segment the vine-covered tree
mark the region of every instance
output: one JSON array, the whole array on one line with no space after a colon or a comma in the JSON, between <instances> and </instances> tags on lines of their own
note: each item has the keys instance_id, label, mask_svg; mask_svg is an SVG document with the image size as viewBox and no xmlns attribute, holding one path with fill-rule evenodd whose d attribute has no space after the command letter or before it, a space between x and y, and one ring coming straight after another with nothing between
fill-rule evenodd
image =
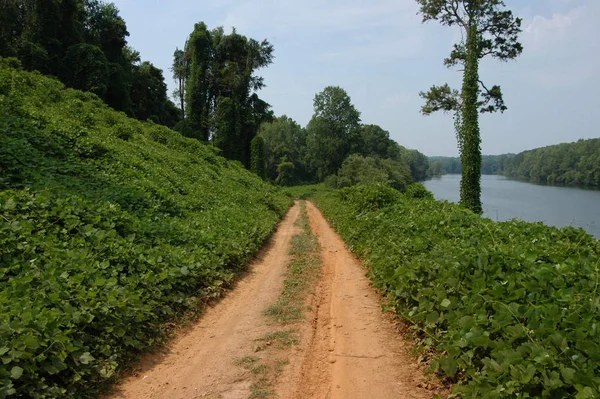
<instances>
[{"instance_id":1,"label":"vine-covered tree","mask_svg":"<svg viewBox=\"0 0 600 399\"><path fill-rule=\"evenodd\" d=\"M189 57L189 75L185 87L187 126L190 135L204 141L211 141L222 150L225 157L241 161L246 167L250 167L250 145L261 123L272 120L273 116L269 105L258 97L255 92L265 86L262 77L254 75L257 70L268 65L273 61L273 46L267 41L258 42L237 33L235 29L229 34L225 34L222 27L210 31L203 22L197 23L189 38L183 55Z\"/></svg>"},{"instance_id":2,"label":"vine-covered tree","mask_svg":"<svg viewBox=\"0 0 600 399\"><path fill-rule=\"evenodd\" d=\"M306 130L292 119L284 115L268 123L264 123L260 126L259 135L264 138L265 146L266 174L268 179L282 185L289 185L312 181L312 176L308 174L306 163Z\"/></svg>"},{"instance_id":3,"label":"vine-covered tree","mask_svg":"<svg viewBox=\"0 0 600 399\"><path fill-rule=\"evenodd\" d=\"M252 139L251 146L251 171L259 176L264 179L266 175L265 151L264 140L261 136L257 136Z\"/></svg>"},{"instance_id":4,"label":"vine-covered tree","mask_svg":"<svg viewBox=\"0 0 600 399\"><path fill-rule=\"evenodd\" d=\"M460 191L461 204L477 213L482 213L480 184L481 174L481 143L478 119L478 113L495 112L503 112L507 109L504 103L500 87L496 85L489 88L479 79L479 61L487 55L504 62L520 56L523 49L518 40L518 35L521 31L521 19L513 16L512 11L502 9L506 5L500 0L416 0L420 7L420 12L423 16L423 22L434 20L446 26L457 27L461 30L463 39L455 45L448 58L443 61L447 67L461 67L463 72L463 83L461 91L451 89L449 85L434 86L427 92L419 93L426 101L421 113L427 115L437 111L454 112L457 137L462 164L462 175Z\"/></svg>"},{"instance_id":5,"label":"vine-covered tree","mask_svg":"<svg viewBox=\"0 0 600 399\"><path fill-rule=\"evenodd\" d=\"M177 48L175 51L173 56L174 60L171 70L174 79L177 84L177 87L174 93L174 96L179 102L181 113L181 120L184 125L185 123L185 106L186 90L185 92L186 83L190 73L189 62L189 55L183 50Z\"/></svg>"},{"instance_id":6,"label":"vine-covered tree","mask_svg":"<svg viewBox=\"0 0 600 399\"><path fill-rule=\"evenodd\" d=\"M113 108L134 116L136 110L146 106L132 101L131 96L135 69L140 63L139 53L127 46L127 27L117 8L113 3L100 0L0 0L0 57L17 57L26 70L35 70L57 77L70 87L93 92ZM167 100L160 106L171 115L175 109L174 104ZM161 93L160 98L166 98Z\"/></svg>"}]
</instances>

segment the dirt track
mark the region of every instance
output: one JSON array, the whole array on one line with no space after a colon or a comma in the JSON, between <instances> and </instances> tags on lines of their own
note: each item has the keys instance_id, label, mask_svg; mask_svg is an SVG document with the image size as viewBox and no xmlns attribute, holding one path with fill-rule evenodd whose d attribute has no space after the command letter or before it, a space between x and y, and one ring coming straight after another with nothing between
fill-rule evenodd
<instances>
[{"instance_id":1,"label":"dirt track","mask_svg":"<svg viewBox=\"0 0 600 399\"><path fill-rule=\"evenodd\" d=\"M272 393L281 398L432 398L433 392L421 387L424 378L421 370L407 354L408 346L394 330L393 324L381 311L381 304L378 296L369 285L364 269L313 205L307 202L307 209L313 231L318 237L322 252L322 276L314 292L307 300L310 309L304 322L296 328L300 337L299 344L284 352L289 364L277 378ZM196 325L178 338L161 354L149 355L143 360L136 373L114 389L112 398L142 399L159 398L249 398L253 376L249 371L235 365L234 361L256 349L256 340L274 329L262 312L274 303L282 290L291 237L300 229L293 225L301 210L297 203L285 217L270 242L253 263L247 276L238 283L233 291L215 306L209 309Z\"/></svg>"}]
</instances>

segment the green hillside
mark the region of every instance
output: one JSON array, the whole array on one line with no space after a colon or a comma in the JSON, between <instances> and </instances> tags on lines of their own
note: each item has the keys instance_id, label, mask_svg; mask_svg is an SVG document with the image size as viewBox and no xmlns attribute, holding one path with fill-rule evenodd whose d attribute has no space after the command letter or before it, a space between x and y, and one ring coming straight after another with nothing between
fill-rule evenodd
<instances>
[{"instance_id":1,"label":"green hillside","mask_svg":"<svg viewBox=\"0 0 600 399\"><path fill-rule=\"evenodd\" d=\"M221 292L261 246L289 205L291 200L238 164L218 156L218 151L154 123L136 121L108 107L95 95L66 88L56 80L10 67L12 61L0 59L0 285L0 397L77 398L94 397L100 388L137 353L160 340L163 324Z\"/></svg>"}]
</instances>

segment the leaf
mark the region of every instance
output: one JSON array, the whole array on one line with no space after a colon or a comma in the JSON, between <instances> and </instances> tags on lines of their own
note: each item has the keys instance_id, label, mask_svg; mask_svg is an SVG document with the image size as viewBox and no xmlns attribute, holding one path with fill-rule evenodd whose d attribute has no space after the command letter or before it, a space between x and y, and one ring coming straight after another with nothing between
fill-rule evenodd
<instances>
[{"instance_id":1,"label":"leaf","mask_svg":"<svg viewBox=\"0 0 600 399\"><path fill-rule=\"evenodd\" d=\"M11 378L14 379L19 379L22 375L24 370L20 367L18 366L14 366L11 370Z\"/></svg>"},{"instance_id":2,"label":"leaf","mask_svg":"<svg viewBox=\"0 0 600 399\"><path fill-rule=\"evenodd\" d=\"M88 364L95 360L95 358L88 352L86 352L80 356L79 361L80 363L88 365L86 364Z\"/></svg>"},{"instance_id":3,"label":"leaf","mask_svg":"<svg viewBox=\"0 0 600 399\"><path fill-rule=\"evenodd\" d=\"M445 308L449 307L451 305L451 301L449 299L445 298L441 303L441 306Z\"/></svg>"},{"instance_id":4,"label":"leaf","mask_svg":"<svg viewBox=\"0 0 600 399\"><path fill-rule=\"evenodd\" d=\"M560 370L562 378L563 377L564 382L570 383L572 382L575 376L576 372L577 371L571 368L564 368Z\"/></svg>"},{"instance_id":5,"label":"leaf","mask_svg":"<svg viewBox=\"0 0 600 399\"><path fill-rule=\"evenodd\" d=\"M577 399L595 399L596 397L591 387L590 387L585 386L587 387L585 387L579 391L575 397Z\"/></svg>"}]
</instances>

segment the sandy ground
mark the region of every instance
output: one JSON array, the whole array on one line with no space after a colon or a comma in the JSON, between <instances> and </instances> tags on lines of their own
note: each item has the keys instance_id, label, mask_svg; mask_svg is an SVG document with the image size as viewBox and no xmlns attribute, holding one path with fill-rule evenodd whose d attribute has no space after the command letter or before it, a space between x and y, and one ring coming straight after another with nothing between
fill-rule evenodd
<instances>
[{"instance_id":1,"label":"sandy ground","mask_svg":"<svg viewBox=\"0 0 600 399\"><path fill-rule=\"evenodd\" d=\"M435 392L425 389L423 372L408 353L411 346L398 335L391 317L382 313L380 297L370 286L361 263L346 249L343 241L328 224L318 209L308 202L307 209L311 226L318 237L322 253L322 276L307 299L308 310L306 320L295 327L300 336L300 342L283 354L290 361L272 387L277 397L294 399L298 398L375 398L432 398ZM114 389L111 399L249 398L253 377L249 371L235 365L235 360L251 352L256 346L256 338L263 336L274 328L262 312L275 302L282 291L291 239L300 229L294 225L301 208L296 204L285 217L270 242L250 267L250 271L223 300L206 312L195 326L175 340L163 353L150 355L143 359L136 373Z\"/></svg>"},{"instance_id":2,"label":"sandy ground","mask_svg":"<svg viewBox=\"0 0 600 399\"><path fill-rule=\"evenodd\" d=\"M322 249L323 275L317 290L317 308L313 318L313 336L301 371L299 387L294 397L299 398L431 398L434 393L422 387L424 379L422 371L407 353L411 346L396 333L391 318L382 313L380 298L370 285L360 262L347 250L343 241L326 221L316 207L308 203L307 208L312 228L317 236Z\"/></svg>"}]
</instances>

